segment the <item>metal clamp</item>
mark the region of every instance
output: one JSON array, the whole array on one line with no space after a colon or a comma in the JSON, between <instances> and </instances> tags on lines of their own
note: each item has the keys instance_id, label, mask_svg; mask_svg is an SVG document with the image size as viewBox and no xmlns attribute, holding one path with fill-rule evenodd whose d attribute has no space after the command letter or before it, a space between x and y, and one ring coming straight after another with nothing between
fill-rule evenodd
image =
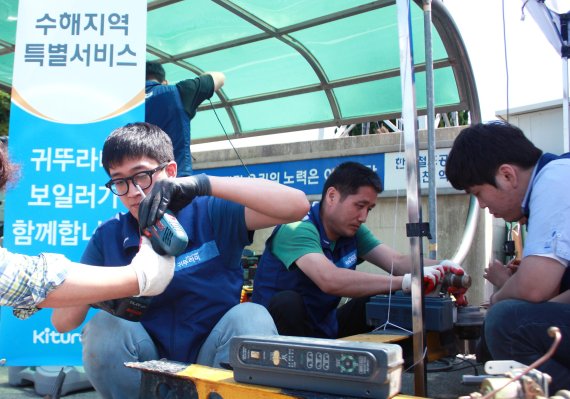
<instances>
[{"instance_id":1,"label":"metal clamp","mask_svg":"<svg viewBox=\"0 0 570 399\"><path fill-rule=\"evenodd\" d=\"M426 237L429 239L433 238L432 237L430 231L429 223L425 222L421 223L407 223L406 225L406 229L407 237Z\"/></svg>"}]
</instances>

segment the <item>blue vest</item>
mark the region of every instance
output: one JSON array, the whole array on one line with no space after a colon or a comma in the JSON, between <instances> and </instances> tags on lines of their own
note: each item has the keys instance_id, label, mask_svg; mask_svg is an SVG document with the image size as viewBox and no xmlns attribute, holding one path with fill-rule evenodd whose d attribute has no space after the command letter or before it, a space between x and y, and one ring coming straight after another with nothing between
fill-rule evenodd
<instances>
[{"instance_id":1,"label":"blue vest","mask_svg":"<svg viewBox=\"0 0 570 399\"><path fill-rule=\"evenodd\" d=\"M271 243L276 233L281 226L278 226L266 242L266 248L259 262L255 277L252 301L267 307L272 297L280 291L291 290L298 292L303 298L315 337L337 338L338 332L338 324L336 316L336 310L341 298L337 296L326 294L293 263L288 270L284 264L271 253ZM312 223L318 228L322 249L325 256L338 267L355 270L357 263L357 243L355 237L344 237L337 240L332 250L320 219L320 203L315 203L303 221L305 223Z\"/></svg>"},{"instance_id":2,"label":"blue vest","mask_svg":"<svg viewBox=\"0 0 570 399\"><path fill-rule=\"evenodd\" d=\"M539 159L536 166L535 176L537 176L541 169L545 166L550 162L554 160L561 159L570 159L570 152L559 155L548 153L544 153ZM560 293L570 289L570 264L569 262L562 277L560 288ZM529 218L530 214L530 210L529 206L533 188L531 185L527 201L523 210L524 215ZM529 229L529 225L527 220L527 230Z\"/></svg>"},{"instance_id":3,"label":"blue vest","mask_svg":"<svg viewBox=\"0 0 570 399\"><path fill-rule=\"evenodd\" d=\"M178 166L178 176L188 176L192 174L192 160L190 152L190 139L191 135L190 124L190 117L184 108L178 88L174 85L163 85L154 81L147 81L145 88L146 95L145 104L145 121L158 126L168 134L172 141L175 156L175 160Z\"/></svg>"},{"instance_id":4,"label":"blue vest","mask_svg":"<svg viewBox=\"0 0 570 399\"><path fill-rule=\"evenodd\" d=\"M176 361L194 363L202 345L214 326L229 309L239 303L240 295L243 282L243 271L241 265L241 254L243 250L243 243L235 242L217 242L212 225L209 219L212 197L198 197L177 214L177 218L189 236L189 244L185 252L176 258L176 267L174 277L164 292L153 299L141 322L157 346L160 356ZM128 264L137 252L139 236L137 222L129 213L107 222L99 227L92 239L102 249L106 266ZM88 261L90 252L93 248L91 241L84 257Z\"/></svg>"}]
</instances>

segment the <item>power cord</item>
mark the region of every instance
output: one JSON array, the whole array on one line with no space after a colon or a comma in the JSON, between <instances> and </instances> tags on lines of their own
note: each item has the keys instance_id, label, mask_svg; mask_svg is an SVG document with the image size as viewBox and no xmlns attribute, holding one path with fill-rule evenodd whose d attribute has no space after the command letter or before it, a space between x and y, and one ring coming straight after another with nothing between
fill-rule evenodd
<instances>
[{"instance_id":1,"label":"power cord","mask_svg":"<svg viewBox=\"0 0 570 399\"><path fill-rule=\"evenodd\" d=\"M248 177L252 176L250 172L232 142L224 127L212 103L211 99L208 99L209 102L211 106L215 116L221 127L227 139L234 151L239 160L246 171Z\"/></svg>"}]
</instances>

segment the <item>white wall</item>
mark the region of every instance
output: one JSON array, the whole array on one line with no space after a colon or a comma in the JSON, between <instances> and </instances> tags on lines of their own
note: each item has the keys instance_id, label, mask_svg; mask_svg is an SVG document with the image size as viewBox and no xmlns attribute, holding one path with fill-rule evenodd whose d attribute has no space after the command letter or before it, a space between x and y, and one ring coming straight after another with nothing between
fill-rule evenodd
<instances>
[{"instance_id":1,"label":"white wall","mask_svg":"<svg viewBox=\"0 0 570 399\"><path fill-rule=\"evenodd\" d=\"M497 112L497 116L502 119L521 128L527 137L539 148L545 152L549 152L559 154L564 152L563 127L562 100L556 100L542 103L532 104L527 106L510 109L507 118L507 112L503 110Z\"/></svg>"}]
</instances>

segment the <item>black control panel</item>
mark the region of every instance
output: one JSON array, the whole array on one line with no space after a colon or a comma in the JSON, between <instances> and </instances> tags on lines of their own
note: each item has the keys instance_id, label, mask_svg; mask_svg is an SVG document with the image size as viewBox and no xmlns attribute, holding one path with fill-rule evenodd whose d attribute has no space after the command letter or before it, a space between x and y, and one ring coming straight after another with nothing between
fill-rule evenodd
<instances>
[{"instance_id":1,"label":"black control panel","mask_svg":"<svg viewBox=\"0 0 570 399\"><path fill-rule=\"evenodd\" d=\"M235 381L241 382L317 392L376 398L385 398L393 396L399 392L401 382L402 354L400 346L392 344L386 344L283 336L267 337L244 336L231 338L230 363L234 370Z\"/></svg>"}]
</instances>

